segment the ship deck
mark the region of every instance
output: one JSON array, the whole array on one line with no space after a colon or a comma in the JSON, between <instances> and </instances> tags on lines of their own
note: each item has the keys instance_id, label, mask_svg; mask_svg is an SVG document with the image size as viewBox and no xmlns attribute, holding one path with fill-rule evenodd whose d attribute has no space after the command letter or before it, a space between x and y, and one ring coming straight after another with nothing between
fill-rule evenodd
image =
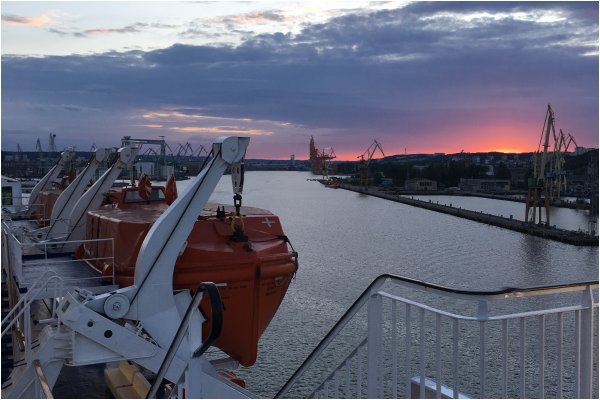
<instances>
[{"instance_id":1,"label":"ship deck","mask_svg":"<svg viewBox=\"0 0 600 400\"><path fill-rule=\"evenodd\" d=\"M46 275L50 270L59 276L63 286L62 291L67 291L76 288L82 288L96 294L102 293L119 288L116 285L108 284L102 280L100 273L83 260L74 259L71 255L55 255L46 257L37 255L35 256L25 256L23 259L23 269L22 278L18 283L19 291L22 293L29 291L35 284L40 277ZM56 285L49 283L46 290L54 290ZM40 293L40 298L44 298L44 294Z\"/></svg>"},{"instance_id":2,"label":"ship deck","mask_svg":"<svg viewBox=\"0 0 600 400\"><path fill-rule=\"evenodd\" d=\"M5 221L4 226L10 233L12 246L10 253L10 271L5 268L6 276L11 276L14 284L20 294L30 292L35 286L37 291L33 298L47 298L49 294L54 292L58 295L75 288L81 288L95 294L103 293L119 288L101 276L100 272L94 268L85 260L75 258L72 252L54 254L49 251L53 242L37 242L31 238L37 227L30 221L20 221Z\"/></svg>"}]
</instances>

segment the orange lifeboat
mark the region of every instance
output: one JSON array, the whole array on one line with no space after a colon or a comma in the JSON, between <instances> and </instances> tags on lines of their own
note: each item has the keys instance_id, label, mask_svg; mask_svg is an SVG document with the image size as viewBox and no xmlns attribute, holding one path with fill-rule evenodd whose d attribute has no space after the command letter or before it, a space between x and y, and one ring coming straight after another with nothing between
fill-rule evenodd
<instances>
[{"instance_id":1,"label":"orange lifeboat","mask_svg":"<svg viewBox=\"0 0 600 400\"><path fill-rule=\"evenodd\" d=\"M241 207L244 225L244 238L235 237L232 230L233 206L208 203L198 217L185 249L181 252L176 262L173 279L174 289L196 289L200 282L215 282L218 286L224 309L222 331L221 335L214 345L244 365L249 366L256 362L259 338L269 324L280 304L297 269L297 253L290 251L278 217L266 210L249 207ZM87 213L86 239L114 238L114 274L116 282L122 287L133 284L136 259L146 235L155 221L168 208L165 188L153 185L147 200L141 197L137 187L125 187L119 192L113 192L111 198L115 203ZM106 260L112 256L112 243L108 241L85 243L78 254L82 257L96 259L95 266L107 277L112 277L113 270ZM211 319L209 303L207 299L200 305L206 319Z\"/></svg>"},{"instance_id":2,"label":"orange lifeboat","mask_svg":"<svg viewBox=\"0 0 600 400\"><path fill-rule=\"evenodd\" d=\"M50 217L55 203L58 198L62 192L62 189L58 188L53 188L39 192L36 202L34 206L34 211L31 216L31 218L37 220L38 226L48 226L50 221Z\"/></svg>"},{"instance_id":3,"label":"orange lifeboat","mask_svg":"<svg viewBox=\"0 0 600 400\"><path fill-rule=\"evenodd\" d=\"M71 168L68 175L62 176L59 186L53 185L52 188L39 192L37 199L34 206L35 207L31 216L35 221L36 219L39 226L48 226L50 223L50 219L54 205L56 201L68 184L72 183L76 176L75 169Z\"/></svg>"}]
</instances>

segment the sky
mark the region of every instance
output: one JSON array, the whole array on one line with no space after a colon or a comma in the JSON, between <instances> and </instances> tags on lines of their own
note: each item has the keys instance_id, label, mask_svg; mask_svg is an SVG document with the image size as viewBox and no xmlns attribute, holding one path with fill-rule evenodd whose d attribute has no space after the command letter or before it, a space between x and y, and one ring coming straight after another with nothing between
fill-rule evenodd
<instances>
[{"instance_id":1,"label":"sky","mask_svg":"<svg viewBox=\"0 0 600 400\"><path fill-rule=\"evenodd\" d=\"M387 155L400 154L500 151L525 152L537 150L548 103L554 110L556 128L573 135L579 147L599 147L599 101L598 2L419 2L373 1L267 2L249 1L139 2L1 2L1 150L33 151L38 137L46 150L50 132L55 133L57 149L73 146L83 152L93 147L118 147L122 136L151 139L163 136L173 151L189 142L193 149L208 145L219 135L251 136L248 158L287 159L294 153L296 159L308 159L309 139L313 135L318 149L335 150L339 160L355 160L376 138Z\"/></svg>"}]
</instances>

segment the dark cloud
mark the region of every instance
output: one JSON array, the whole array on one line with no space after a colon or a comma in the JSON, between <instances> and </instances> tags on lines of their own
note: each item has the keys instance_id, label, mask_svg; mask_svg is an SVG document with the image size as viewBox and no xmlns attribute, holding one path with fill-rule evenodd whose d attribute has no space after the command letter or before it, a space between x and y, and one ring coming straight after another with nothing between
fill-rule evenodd
<instances>
[{"instance_id":1,"label":"dark cloud","mask_svg":"<svg viewBox=\"0 0 600 400\"><path fill-rule=\"evenodd\" d=\"M153 51L36 58L6 57L2 58L3 120L13 101L47 104L67 104L88 109L80 114L89 118L92 109L121 115L125 121L127 112L171 106L193 110L202 109L207 115L282 121L313 129L333 129L350 137L375 132L402 140L398 135L420 132L426 136L444 130L444 124L460 125L466 118L484 122L493 115L505 114L506 118L542 120L546 102L552 102L578 132L581 143L597 144L598 120L598 3L417 2L400 9L344 15L321 24L308 25L297 35L279 33L254 35L238 46L195 46L179 44ZM135 32L146 24L135 24L110 33ZM558 17L547 22L536 21L535 16L552 13ZM517 11L525 15L517 18L512 13ZM467 17L482 12L484 17ZM486 12L498 18L488 18Z\"/></svg>"}]
</instances>

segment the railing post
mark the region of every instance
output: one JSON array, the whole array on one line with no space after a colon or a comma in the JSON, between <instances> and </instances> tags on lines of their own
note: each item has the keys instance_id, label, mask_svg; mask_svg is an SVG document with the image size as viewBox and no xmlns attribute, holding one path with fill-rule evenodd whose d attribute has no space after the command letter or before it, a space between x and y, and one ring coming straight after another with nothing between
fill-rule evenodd
<instances>
[{"instance_id":1,"label":"railing post","mask_svg":"<svg viewBox=\"0 0 600 400\"><path fill-rule=\"evenodd\" d=\"M31 361L31 344L32 346L31 339L31 324L30 305L24 302L23 307L25 307L23 316L23 320L24 326L23 333L25 340L25 360L28 365Z\"/></svg>"},{"instance_id":2,"label":"railing post","mask_svg":"<svg viewBox=\"0 0 600 400\"><path fill-rule=\"evenodd\" d=\"M111 267L112 273L112 283L113 285L117 284L115 282L115 253L114 238L111 238L111 246L112 264L112 269Z\"/></svg>"},{"instance_id":3,"label":"railing post","mask_svg":"<svg viewBox=\"0 0 600 400\"><path fill-rule=\"evenodd\" d=\"M594 337L593 295L591 287L589 285L583 293L582 300L582 305L584 308L581 313L581 330L580 349L581 353L579 358L580 364L580 398L591 398L592 390L593 358L593 348L594 342L593 335Z\"/></svg>"},{"instance_id":4,"label":"railing post","mask_svg":"<svg viewBox=\"0 0 600 400\"><path fill-rule=\"evenodd\" d=\"M383 345L383 316L382 297L376 293L370 298L368 306L368 338L367 361L367 398L382 398L381 383L382 385L382 379L379 366L382 359Z\"/></svg>"},{"instance_id":5,"label":"railing post","mask_svg":"<svg viewBox=\"0 0 600 400\"><path fill-rule=\"evenodd\" d=\"M480 351L479 364L480 386L480 391L479 398L485 398L485 387L486 383L485 378L485 368L486 364L485 353L485 323L489 318L489 311L488 302L485 300L480 300L478 306L478 317L480 329L479 336L479 343Z\"/></svg>"}]
</instances>

